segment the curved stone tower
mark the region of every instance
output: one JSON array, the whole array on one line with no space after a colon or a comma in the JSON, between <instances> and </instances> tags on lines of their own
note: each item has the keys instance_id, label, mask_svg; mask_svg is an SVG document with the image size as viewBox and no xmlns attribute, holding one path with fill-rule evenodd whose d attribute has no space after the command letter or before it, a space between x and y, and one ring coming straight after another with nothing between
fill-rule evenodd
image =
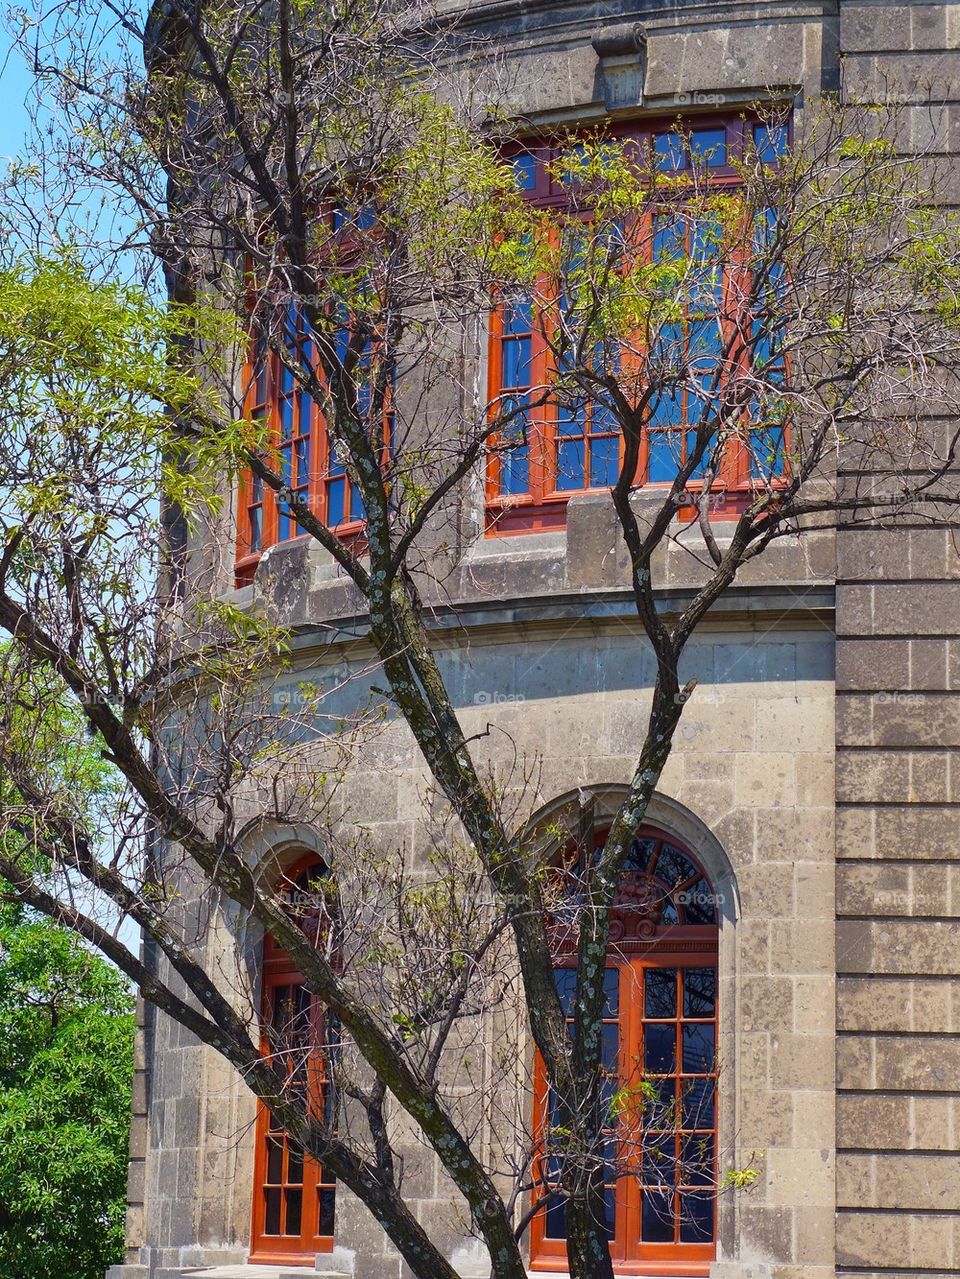
<instances>
[{"instance_id":1,"label":"curved stone tower","mask_svg":"<svg viewBox=\"0 0 960 1279\"><path fill-rule=\"evenodd\" d=\"M720 1147L761 1172L748 1192L720 1196L715 1231L622 1252L622 1273L749 1279L960 1275L960 1054L960 964L956 810L959 562L949 530L929 527L890 532L826 531L778 544L746 571L689 647L686 670L700 682L649 816L656 835L693 861L719 905L698 966L717 968L716 1030L724 1068L714 1123ZM516 112L537 125L619 123L645 128L683 113L695 127L720 131L752 101L789 96L798 110L824 90L876 99L936 79L944 105L906 113L917 133L931 129L944 154L960 146L960 6L777 0L625 5L487 0L469 7L469 21L505 52ZM622 545L607 494L575 491L546 519L478 536L488 518L479 486L464 491L448 532L457 555L434 616L445 671L469 736L493 724L522 751L541 755L544 808L592 793L598 813L630 776L653 675L641 652ZM219 1266L221 1275L352 1274L358 1279L402 1279L404 1268L365 1209L338 1191L331 1247L316 1263L302 1253L272 1258L253 1222L256 1135L252 1100L228 1067L161 1016L144 1014L131 1156L128 1260L111 1279L167 1279ZM220 546L194 545L191 556L239 606L257 601L294 632L299 676L321 680L365 659L352 596L326 553L299 540L268 547L235 586L233 506ZM370 765L350 781L352 801L384 839L418 845L420 774L400 728L379 737ZM465 1277L485 1274L431 1163L419 1157L405 1191ZM676 544L659 561L656 585L667 607L681 609L696 579L694 561ZM543 1231L531 1255L531 1271L563 1271L562 1258ZM315 852L306 833L291 845L291 857Z\"/></svg>"}]
</instances>

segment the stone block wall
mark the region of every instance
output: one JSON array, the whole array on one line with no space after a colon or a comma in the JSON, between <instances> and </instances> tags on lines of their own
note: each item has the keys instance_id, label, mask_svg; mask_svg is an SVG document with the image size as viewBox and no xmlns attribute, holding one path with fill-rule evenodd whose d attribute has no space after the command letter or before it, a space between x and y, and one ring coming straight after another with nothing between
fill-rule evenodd
<instances>
[{"instance_id":1,"label":"stone block wall","mask_svg":"<svg viewBox=\"0 0 960 1279\"><path fill-rule=\"evenodd\" d=\"M960 808L960 528L920 526L893 530L841 530L837 540L837 1247L838 1269L858 1276L960 1273L960 1202L958 1198L960 1070ZM941 199L955 200L956 151L960 140L960 8L955 4L890 6L840 3L840 46L845 56L845 93L906 104L909 140L945 158L937 165Z\"/></svg>"}]
</instances>

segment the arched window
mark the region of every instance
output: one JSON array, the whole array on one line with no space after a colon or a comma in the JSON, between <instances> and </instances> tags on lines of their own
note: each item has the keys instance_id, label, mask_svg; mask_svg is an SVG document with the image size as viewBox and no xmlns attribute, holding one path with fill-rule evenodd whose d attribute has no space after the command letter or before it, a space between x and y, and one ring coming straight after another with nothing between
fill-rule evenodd
<instances>
[{"instance_id":1,"label":"arched window","mask_svg":"<svg viewBox=\"0 0 960 1279\"><path fill-rule=\"evenodd\" d=\"M609 1132L605 1223L615 1267L622 1274L706 1275L716 1250L717 1127L716 1084L718 911L715 890L694 854L662 831L644 829L633 843L611 918L603 1040ZM531 1265L540 1271L564 1268L566 1257L566 1201L558 1179L563 1142L557 1106L537 1054L534 1083L536 1174L542 1207L531 1223ZM563 1006L572 1019L576 979L576 930L559 915L552 926L557 984ZM595 833L599 847L607 830Z\"/></svg>"},{"instance_id":2,"label":"arched window","mask_svg":"<svg viewBox=\"0 0 960 1279\"><path fill-rule=\"evenodd\" d=\"M266 1107L260 1102L257 1111L251 1261L266 1263L312 1261L317 1253L333 1251L335 1184L333 1178L285 1133ZM321 1003L306 989L304 978L285 953L268 934L263 942L261 1051L281 1062L291 1092L308 1098L318 1113L329 1112L333 1102L328 1073L330 1046L329 1027ZM328 869L317 856L309 856L285 873L280 885L288 908L308 934L320 937L328 923L323 883Z\"/></svg>"}]
</instances>

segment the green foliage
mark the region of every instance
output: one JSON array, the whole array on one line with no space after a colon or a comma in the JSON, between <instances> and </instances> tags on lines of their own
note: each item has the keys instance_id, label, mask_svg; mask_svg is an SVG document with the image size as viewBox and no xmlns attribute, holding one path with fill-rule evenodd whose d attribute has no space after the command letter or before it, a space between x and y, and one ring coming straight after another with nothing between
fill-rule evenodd
<instances>
[{"instance_id":1,"label":"green foliage","mask_svg":"<svg viewBox=\"0 0 960 1279\"><path fill-rule=\"evenodd\" d=\"M5 477L0 493L6 520L29 523L34 537L87 536L95 542L115 537L164 496L176 501L188 517L214 500L226 460L228 467L250 425L242 423L203 437L178 430L178 421L215 418L218 404L196 370L170 357L189 343L213 372L240 335L239 327L209 305L173 306L154 301L139 287L93 278L76 254L66 250L46 257L5 255L0 261L0 402L7 427L2 453Z\"/></svg>"},{"instance_id":2,"label":"green foliage","mask_svg":"<svg viewBox=\"0 0 960 1279\"><path fill-rule=\"evenodd\" d=\"M121 1258L134 1025L131 996L122 977L63 929L0 905L0 1097L0 1279L102 1279L104 1269Z\"/></svg>"}]
</instances>

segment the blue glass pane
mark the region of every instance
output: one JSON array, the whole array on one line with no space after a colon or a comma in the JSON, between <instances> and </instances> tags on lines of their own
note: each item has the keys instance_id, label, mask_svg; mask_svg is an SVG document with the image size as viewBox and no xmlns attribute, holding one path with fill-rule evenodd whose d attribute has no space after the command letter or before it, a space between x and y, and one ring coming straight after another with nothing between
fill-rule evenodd
<instances>
[{"instance_id":1,"label":"blue glass pane","mask_svg":"<svg viewBox=\"0 0 960 1279\"><path fill-rule=\"evenodd\" d=\"M644 1144L641 1172L642 1183L646 1185L666 1187L676 1185L676 1160L675 1139L672 1133L655 1136L648 1136Z\"/></svg>"},{"instance_id":2,"label":"blue glass pane","mask_svg":"<svg viewBox=\"0 0 960 1279\"><path fill-rule=\"evenodd\" d=\"M756 124L753 130L754 145L759 159L762 163L774 164L786 154L788 142L788 131L786 126L778 125Z\"/></svg>"},{"instance_id":3,"label":"blue glass pane","mask_svg":"<svg viewBox=\"0 0 960 1279\"><path fill-rule=\"evenodd\" d=\"M751 453L750 468L754 478L767 479L782 475L785 467L785 426L776 426L768 428L761 427L753 431L750 438Z\"/></svg>"},{"instance_id":4,"label":"blue glass pane","mask_svg":"<svg viewBox=\"0 0 960 1279\"><path fill-rule=\"evenodd\" d=\"M590 457L590 486L598 488L611 487L616 483L619 470L619 437L614 436L591 440Z\"/></svg>"},{"instance_id":5,"label":"blue glass pane","mask_svg":"<svg viewBox=\"0 0 960 1279\"><path fill-rule=\"evenodd\" d=\"M524 494L529 491L529 451L527 445L512 448L500 454L500 495Z\"/></svg>"},{"instance_id":6,"label":"blue glass pane","mask_svg":"<svg viewBox=\"0 0 960 1279\"><path fill-rule=\"evenodd\" d=\"M638 838L633 841L627 860L624 865L624 871L645 871L657 841L650 838Z\"/></svg>"},{"instance_id":7,"label":"blue glass pane","mask_svg":"<svg viewBox=\"0 0 960 1279\"><path fill-rule=\"evenodd\" d=\"M558 491L569 491L584 488L585 445L583 439L560 440L557 450L557 468L556 487Z\"/></svg>"},{"instance_id":8,"label":"blue glass pane","mask_svg":"<svg viewBox=\"0 0 960 1279\"><path fill-rule=\"evenodd\" d=\"M573 1017L573 1002L576 986L576 970L572 968L554 968L554 981L563 1012L565 1017Z\"/></svg>"},{"instance_id":9,"label":"blue glass pane","mask_svg":"<svg viewBox=\"0 0 960 1279\"><path fill-rule=\"evenodd\" d=\"M655 339L653 353L655 360L672 364L684 363L685 347L685 341L683 327L680 323L664 323Z\"/></svg>"},{"instance_id":10,"label":"blue glass pane","mask_svg":"<svg viewBox=\"0 0 960 1279\"><path fill-rule=\"evenodd\" d=\"M587 232L578 229L565 231L563 237L563 263L565 274L570 275L578 271L582 272L587 264L590 242Z\"/></svg>"},{"instance_id":11,"label":"blue glass pane","mask_svg":"<svg viewBox=\"0 0 960 1279\"><path fill-rule=\"evenodd\" d=\"M683 1127L689 1129L710 1129L714 1128L715 1096L715 1087L713 1078L693 1078L682 1081L681 1090L681 1100Z\"/></svg>"},{"instance_id":12,"label":"blue glass pane","mask_svg":"<svg viewBox=\"0 0 960 1279\"><path fill-rule=\"evenodd\" d=\"M675 1070L676 1058L676 1033L674 1024L647 1023L644 1027L644 1069L648 1072L656 1074L667 1074Z\"/></svg>"},{"instance_id":13,"label":"blue glass pane","mask_svg":"<svg viewBox=\"0 0 960 1279\"><path fill-rule=\"evenodd\" d=\"M611 1018L618 1016L619 1000L619 972L615 969L607 968L604 975L605 1007L603 1017Z\"/></svg>"},{"instance_id":14,"label":"blue glass pane","mask_svg":"<svg viewBox=\"0 0 960 1279\"><path fill-rule=\"evenodd\" d=\"M342 363L346 358L348 351L350 339L349 329L343 326L341 326L336 329L334 337L334 343L337 359Z\"/></svg>"},{"instance_id":15,"label":"blue glass pane","mask_svg":"<svg viewBox=\"0 0 960 1279\"><path fill-rule=\"evenodd\" d=\"M251 491L251 498L253 502L258 502L262 500L263 490L263 479L258 475L252 476Z\"/></svg>"},{"instance_id":16,"label":"blue glass pane","mask_svg":"<svg viewBox=\"0 0 960 1279\"><path fill-rule=\"evenodd\" d=\"M566 1237L565 1211L566 1200L558 1196L549 1196L547 1200L547 1206L544 1236L553 1239L562 1239Z\"/></svg>"},{"instance_id":17,"label":"blue glass pane","mask_svg":"<svg viewBox=\"0 0 960 1279\"><path fill-rule=\"evenodd\" d=\"M603 1025L602 1032L602 1065L607 1072L615 1072L618 1064L619 1042L619 1028L616 1022L608 1022Z\"/></svg>"},{"instance_id":18,"label":"blue glass pane","mask_svg":"<svg viewBox=\"0 0 960 1279\"><path fill-rule=\"evenodd\" d=\"M374 226L376 218L376 212L373 200L368 200L362 204L357 212L356 219L356 225L358 230L363 231L369 230Z\"/></svg>"},{"instance_id":19,"label":"blue glass pane","mask_svg":"<svg viewBox=\"0 0 960 1279\"><path fill-rule=\"evenodd\" d=\"M683 421L682 392L678 389L663 389L656 393L651 403L651 425L655 428L664 428L679 427ZM653 443L651 439L651 452L653 448Z\"/></svg>"},{"instance_id":20,"label":"blue glass pane","mask_svg":"<svg viewBox=\"0 0 960 1279\"><path fill-rule=\"evenodd\" d=\"M291 519L289 513L289 507L281 503L278 507L278 541L284 541L294 536L295 531L295 524Z\"/></svg>"},{"instance_id":21,"label":"blue glass pane","mask_svg":"<svg viewBox=\"0 0 960 1279\"><path fill-rule=\"evenodd\" d=\"M530 376L530 337L509 338L503 342L503 363L502 384L503 388L512 388L523 387L529 384Z\"/></svg>"},{"instance_id":22,"label":"blue glass pane","mask_svg":"<svg viewBox=\"0 0 960 1279\"><path fill-rule=\"evenodd\" d=\"M676 1126L677 1109L676 1100L677 1079L673 1077L660 1077L649 1080L654 1094L645 1111L645 1121L647 1130L664 1129L673 1130Z\"/></svg>"},{"instance_id":23,"label":"blue glass pane","mask_svg":"<svg viewBox=\"0 0 960 1279\"><path fill-rule=\"evenodd\" d=\"M756 251L760 252L765 248L770 246L774 241L778 225L778 214L775 208L767 208L756 215L754 226L754 238Z\"/></svg>"},{"instance_id":24,"label":"blue glass pane","mask_svg":"<svg viewBox=\"0 0 960 1279\"><path fill-rule=\"evenodd\" d=\"M260 508L254 508L249 511L250 534L250 551L255 552L261 550L262 540L262 512Z\"/></svg>"},{"instance_id":25,"label":"blue glass pane","mask_svg":"<svg viewBox=\"0 0 960 1279\"><path fill-rule=\"evenodd\" d=\"M594 401L591 407L590 429L593 434L613 432L618 432L619 426L616 415L612 409L604 403Z\"/></svg>"},{"instance_id":26,"label":"blue glass pane","mask_svg":"<svg viewBox=\"0 0 960 1279\"><path fill-rule=\"evenodd\" d=\"M672 215L656 215L654 223L653 256L655 261L675 260L685 255L685 230L682 220Z\"/></svg>"},{"instance_id":27,"label":"blue glass pane","mask_svg":"<svg viewBox=\"0 0 960 1279\"><path fill-rule=\"evenodd\" d=\"M714 432L707 440L699 461L691 473L691 478L702 478L713 459L713 453L718 439ZM697 431L687 432L687 459L695 451L697 444Z\"/></svg>"},{"instance_id":28,"label":"blue glass pane","mask_svg":"<svg viewBox=\"0 0 960 1279\"><path fill-rule=\"evenodd\" d=\"M677 973L675 969L648 968L644 975L644 1017L649 1018L676 1018L677 1002L676 985Z\"/></svg>"},{"instance_id":29,"label":"blue glass pane","mask_svg":"<svg viewBox=\"0 0 960 1279\"><path fill-rule=\"evenodd\" d=\"M529 154L521 154L510 158L509 163L513 170L516 183L520 190L533 190L536 185L536 161L534 156Z\"/></svg>"},{"instance_id":30,"label":"blue glass pane","mask_svg":"<svg viewBox=\"0 0 960 1279\"><path fill-rule=\"evenodd\" d=\"M709 1243L713 1238L714 1202L711 1195L690 1193L681 1196L679 1241L691 1243Z\"/></svg>"},{"instance_id":31,"label":"blue glass pane","mask_svg":"<svg viewBox=\"0 0 960 1279\"><path fill-rule=\"evenodd\" d=\"M654 149L656 168L661 171L667 171L685 168L686 158L684 141L675 132L656 134L654 138Z\"/></svg>"},{"instance_id":32,"label":"blue glass pane","mask_svg":"<svg viewBox=\"0 0 960 1279\"><path fill-rule=\"evenodd\" d=\"M285 484L289 485L293 482L292 465L292 447L287 445L280 450L280 470Z\"/></svg>"},{"instance_id":33,"label":"blue glass pane","mask_svg":"<svg viewBox=\"0 0 960 1279\"><path fill-rule=\"evenodd\" d=\"M563 403L558 405L557 414L557 433L562 436L578 436L584 434L586 421L586 404L582 401L571 403Z\"/></svg>"},{"instance_id":34,"label":"blue glass pane","mask_svg":"<svg viewBox=\"0 0 960 1279\"><path fill-rule=\"evenodd\" d=\"M684 1184L695 1186L713 1186L715 1179L715 1151L713 1134L702 1134L683 1138L681 1151L682 1171L681 1179Z\"/></svg>"},{"instance_id":35,"label":"blue glass pane","mask_svg":"<svg viewBox=\"0 0 960 1279\"><path fill-rule=\"evenodd\" d=\"M682 1068L685 1073L707 1073L713 1070L714 1048L714 1028L712 1023L699 1023L693 1022L682 1025Z\"/></svg>"},{"instance_id":36,"label":"blue glass pane","mask_svg":"<svg viewBox=\"0 0 960 1279\"><path fill-rule=\"evenodd\" d=\"M324 1236L332 1236L334 1232L335 1210L335 1190L331 1188L324 1188L319 1191L319 1235Z\"/></svg>"},{"instance_id":37,"label":"blue glass pane","mask_svg":"<svg viewBox=\"0 0 960 1279\"><path fill-rule=\"evenodd\" d=\"M582 144L576 144L565 152L562 158L561 164L562 180L565 186L579 181L578 171L586 152L586 147ZM569 171L568 164L573 171Z\"/></svg>"},{"instance_id":38,"label":"blue glass pane","mask_svg":"<svg viewBox=\"0 0 960 1279\"><path fill-rule=\"evenodd\" d=\"M644 1242L674 1242L673 1192L662 1192L654 1190L646 1190L642 1196L642 1212L641 1237Z\"/></svg>"},{"instance_id":39,"label":"blue glass pane","mask_svg":"<svg viewBox=\"0 0 960 1279\"><path fill-rule=\"evenodd\" d=\"M609 1239L615 1238L615 1222L616 1218L615 1195L613 1188L608 1188L605 1192L604 1197L605 1227L606 1233Z\"/></svg>"},{"instance_id":40,"label":"blue glass pane","mask_svg":"<svg viewBox=\"0 0 960 1279\"><path fill-rule=\"evenodd\" d=\"M309 427L313 405L312 397L305 391L301 390L298 394L298 408L300 431L306 431Z\"/></svg>"},{"instance_id":41,"label":"blue glass pane","mask_svg":"<svg viewBox=\"0 0 960 1279\"><path fill-rule=\"evenodd\" d=\"M690 1018L713 1017L716 1009L716 969L711 967L689 968L682 970L683 984L683 1015Z\"/></svg>"},{"instance_id":42,"label":"blue glass pane","mask_svg":"<svg viewBox=\"0 0 960 1279\"><path fill-rule=\"evenodd\" d=\"M281 433L283 436L288 438L292 435L293 427L293 416L294 402L292 398L280 399L279 406L279 414Z\"/></svg>"},{"instance_id":43,"label":"blue glass pane","mask_svg":"<svg viewBox=\"0 0 960 1279\"><path fill-rule=\"evenodd\" d=\"M360 492L355 485L352 485L350 491L350 513L349 518L354 521L362 520L366 518L365 506Z\"/></svg>"},{"instance_id":44,"label":"blue glass pane","mask_svg":"<svg viewBox=\"0 0 960 1279\"><path fill-rule=\"evenodd\" d=\"M654 431L649 434L648 463L648 480L652 483L671 483L676 475L678 467L678 441L676 435L670 432Z\"/></svg>"},{"instance_id":45,"label":"blue glass pane","mask_svg":"<svg viewBox=\"0 0 960 1279\"><path fill-rule=\"evenodd\" d=\"M698 365L697 371L702 372L704 368L712 369L723 348L723 338L720 326L715 316L691 321L688 332L688 358Z\"/></svg>"},{"instance_id":46,"label":"blue glass pane","mask_svg":"<svg viewBox=\"0 0 960 1279\"><path fill-rule=\"evenodd\" d=\"M716 897L708 880L701 878L694 883L684 894L683 906L685 918L688 923L701 924L711 924L716 922Z\"/></svg>"},{"instance_id":47,"label":"blue glass pane","mask_svg":"<svg viewBox=\"0 0 960 1279\"><path fill-rule=\"evenodd\" d=\"M329 482L327 486L327 522L329 526L335 526L343 522L345 518L346 478L338 478Z\"/></svg>"},{"instance_id":48,"label":"blue glass pane","mask_svg":"<svg viewBox=\"0 0 960 1279\"><path fill-rule=\"evenodd\" d=\"M296 473L298 481L301 481L309 469L309 436L299 436L295 442L296 466Z\"/></svg>"},{"instance_id":49,"label":"blue glass pane","mask_svg":"<svg viewBox=\"0 0 960 1279\"><path fill-rule=\"evenodd\" d=\"M503 331L506 336L529 333L532 327L532 304L530 300L520 302L513 302L503 308Z\"/></svg>"},{"instance_id":50,"label":"blue glass pane","mask_svg":"<svg viewBox=\"0 0 960 1279\"><path fill-rule=\"evenodd\" d=\"M711 129L693 129L690 136L690 145L691 157L695 163L712 167L726 165L726 143L725 132L723 128L713 128Z\"/></svg>"},{"instance_id":51,"label":"blue glass pane","mask_svg":"<svg viewBox=\"0 0 960 1279\"><path fill-rule=\"evenodd\" d=\"M655 868L655 875L669 886L673 887L688 881L698 874L697 868L684 853L671 844L663 843Z\"/></svg>"}]
</instances>

